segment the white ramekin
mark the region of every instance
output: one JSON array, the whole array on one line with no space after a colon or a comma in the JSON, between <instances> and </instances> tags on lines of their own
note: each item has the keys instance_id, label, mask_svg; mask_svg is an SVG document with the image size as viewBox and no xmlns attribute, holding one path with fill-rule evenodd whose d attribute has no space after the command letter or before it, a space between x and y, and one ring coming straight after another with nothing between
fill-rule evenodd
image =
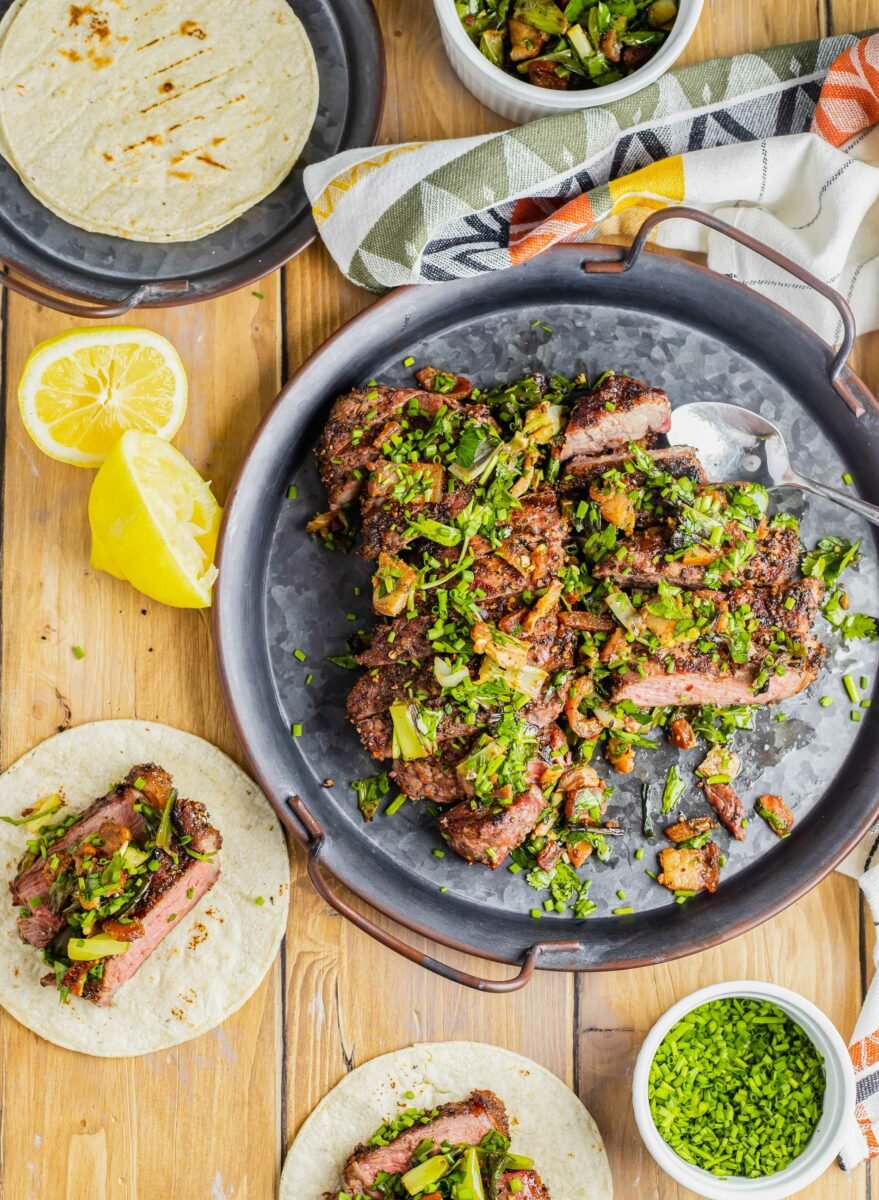
<instances>
[{"instance_id":1,"label":"white ramekin","mask_svg":"<svg viewBox=\"0 0 879 1200\"><path fill-rule=\"evenodd\" d=\"M626 78L603 87L566 92L544 89L513 77L490 63L466 33L458 16L453 0L434 0L444 47L453 67L463 84L478 100L497 113L515 123L524 123L541 117L603 105L630 95L653 83L673 65L683 51L694 31L705 0L679 0L678 16L669 35L657 53L642 67Z\"/></svg>"},{"instance_id":2,"label":"white ramekin","mask_svg":"<svg viewBox=\"0 0 879 1200\"><path fill-rule=\"evenodd\" d=\"M790 990L759 981L736 981L707 987L693 993L670 1008L651 1029L638 1053L633 1080L633 1105L639 1131L650 1153L662 1169L679 1183L707 1200L783 1200L813 1182L834 1161L854 1123L855 1081L846 1045L828 1018L812 1003ZM730 998L748 998L773 1002L800 1025L824 1059L826 1082L823 1111L816 1129L803 1152L785 1170L763 1179L730 1178L723 1180L685 1162L662 1139L652 1119L648 1098L648 1080L650 1067L660 1043L674 1024L688 1013L709 1001Z\"/></svg>"}]
</instances>

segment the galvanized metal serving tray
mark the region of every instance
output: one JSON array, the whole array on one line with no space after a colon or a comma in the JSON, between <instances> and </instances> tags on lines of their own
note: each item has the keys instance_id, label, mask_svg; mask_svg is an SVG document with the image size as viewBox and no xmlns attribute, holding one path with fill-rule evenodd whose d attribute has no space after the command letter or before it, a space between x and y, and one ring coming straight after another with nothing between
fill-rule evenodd
<instances>
[{"instance_id":1,"label":"galvanized metal serving tray","mask_svg":"<svg viewBox=\"0 0 879 1200\"><path fill-rule=\"evenodd\" d=\"M444 285L401 290L378 302L329 340L285 387L250 448L226 510L214 613L218 661L229 708L252 769L293 835L309 849L309 872L322 895L368 932L412 959L471 986L503 991L522 985L535 967L595 971L652 963L700 950L743 932L801 896L838 862L868 828L879 806L874 779L879 763L876 709L863 709L860 723L852 722L840 677L846 671L875 681L879 646L869 643L842 644L823 620L819 630L830 651L823 677L806 693L785 704L786 722L760 711L754 733L739 732L734 745L745 761L739 789L748 807L761 792L781 792L795 813L796 829L781 842L760 819L751 821L744 845L717 834L728 861L719 891L682 904L645 874L665 841L642 836L641 784L653 781L655 810L667 768L677 760L687 781L705 749L680 753L661 741L656 751L639 750L635 775L620 776L598 764L614 788L608 815L626 828L607 865L588 860L598 914L585 920L545 913L539 921L529 915L542 898L518 875L468 865L454 854L431 855L442 843L426 805L409 802L393 816L363 823L348 781L377 771L344 718L344 700L356 676L325 661L343 652L354 623L369 626L370 565L349 554L330 553L307 537L305 523L326 504L311 452L335 396L368 380L407 384L406 358L469 376L484 388L534 371L595 374L611 367L666 389L675 407L696 400L726 401L760 411L782 429L796 464L813 477L836 485L850 471L861 496L879 502L879 405L843 362L853 334L848 311L838 297L844 344L836 354L785 311L728 279L679 259L641 252L643 239L630 254L613 247L559 247L521 268ZM848 581L854 608L876 611L878 568L876 530L852 513L798 493L784 492L774 502L799 516L806 543L832 532L863 540L861 565ZM347 904L329 885L324 869L398 924L460 949L522 967L510 980L488 982L427 957ZM680 807L689 813L708 811L691 782ZM620 888L635 914L611 916ZM299 488L295 502L284 497L291 482ZM830 708L817 703L824 693L836 699ZM302 724L302 737L291 738L292 723Z\"/></svg>"},{"instance_id":2,"label":"galvanized metal serving tray","mask_svg":"<svg viewBox=\"0 0 879 1200\"><path fill-rule=\"evenodd\" d=\"M83 231L54 215L27 190L10 165L0 157L0 267L8 268L0 282L10 289L71 315L99 318L119 315L134 307L161 307L205 300L245 286L268 274L302 251L317 234L302 180L305 167L349 148L372 144L377 134L384 100L385 66L381 34L371 0L289 0L311 43L318 68L320 95L315 123L299 161L284 182L270 195L221 230L195 241L165 244L147 243ZM0 18L10 6L12 0L0 0Z\"/></svg>"}]
</instances>

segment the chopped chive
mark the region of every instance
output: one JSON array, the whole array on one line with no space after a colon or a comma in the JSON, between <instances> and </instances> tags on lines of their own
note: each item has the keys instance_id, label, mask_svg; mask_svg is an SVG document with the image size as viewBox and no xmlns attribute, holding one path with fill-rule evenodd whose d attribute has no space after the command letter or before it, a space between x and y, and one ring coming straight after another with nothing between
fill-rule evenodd
<instances>
[{"instance_id":1,"label":"chopped chive","mask_svg":"<svg viewBox=\"0 0 879 1200\"><path fill-rule=\"evenodd\" d=\"M866 698L861 701L860 708L865 709L870 708L872 703L871 699Z\"/></svg>"},{"instance_id":2,"label":"chopped chive","mask_svg":"<svg viewBox=\"0 0 879 1200\"><path fill-rule=\"evenodd\" d=\"M845 674L842 680L849 699L852 704L858 704L861 699L859 691L851 675Z\"/></svg>"},{"instance_id":3,"label":"chopped chive","mask_svg":"<svg viewBox=\"0 0 879 1200\"><path fill-rule=\"evenodd\" d=\"M825 708L831 706L834 702L832 697L825 695L820 698L818 702L821 707Z\"/></svg>"},{"instance_id":4,"label":"chopped chive","mask_svg":"<svg viewBox=\"0 0 879 1200\"><path fill-rule=\"evenodd\" d=\"M775 718L776 722L781 723L786 722L787 718L786 714L783 712L779 712L775 714Z\"/></svg>"},{"instance_id":5,"label":"chopped chive","mask_svg":"<svg viewBox=\"0 0 879 1200\"><path fill-rule=\"evenodd\" d=\"M532 919L538 920L542 917L542 913L540 909L535 908L530 910L530 915Z\"/></svg>"},{"instance_id":6,"label":"chopped chive","mask_svg":"<svg viewBox=\"0 0 879 1200\"><path fill-rule=\"evenodd\" d=\"M623 889L618 889L616 893L617 897L621 900L625 900L627 898L625 893Z\"/></svg>"},{"instance_id":7,"label":"chopped chive","mask_svg":"<svg viewBox=\"0 0 879 1200\"><path fill-rule=\"evenodd\" d=\"M445 851L439 848L435 848L432 853L435 858L442 859L445 857Z\"/></svg>"},{"instance_id":8,"label":"chopped chive","mask_svg":"<svg viewBox=\"0 0 879 1200\"><path fill-rule=\"evenodd\" d=\"M287 499L292 500L296 500L298 497L298 489L297 485L290 485L287 490L286 495Z\"/></svg>"},{"instance_id":9,"label":"chopped chive","mask_svg":"<svg viewBox=\"0 0 879 1200\"><path fill-rule=\"evenodd\" d=\"M346 613L346 621L353 622L357 620L357 614L348 612L350 613Z\"/></svg>"},{"instance_id":10,"label":"chopped chive","mask_svg":"<svg viewBox=\"0 0 879 1200\"><path fill-rule=\"evenodd\" d=\"M254 903L258 906L262 907L265 903L265 898L262 896L258 896L254 898Z\"/></svg>"},{"instance_id":11,"label":"chopped chive","mask_svg":"<svg viewBox=\"0 0 879 1200\"><path fill-rule=\"evenodd\" d=\"M546 899L543 903L543 907L544 911L549 912L555 910L555 902L551 899Z\"/></svg>"},{"instance_id":12,"label":"chopped chive","mask_svg":"<svg viewBox=\"0 0 879 1200\"><path fill-rule=\"evenodd\" d=\"M305 652L298 648L293 650L293 655L299 662L303 662L306 660L306 656Z\"/></svg>"},{"instance_id":13,"label":"chopped chive","mask_svg":"<svg viewBox=\"0 0 879 1200\"><path fill-rule=\"evenodd\" d=\"M787 596L784 602L784 608L789 611L794 608L795 600L793 596Z\"/></svg>"},{"instance_id":14,"label":"chopped chive","mask_svg":"<svg viewBox=\"0 0 879 1200\"><path fill-rule=\"evenodd\" d=\"M850 718L852 722L859 723L861 720L861 711L858 709L853 709L850 714Z\"/></svg>"},{"instance_id":15,"label":"chopped chive","mask_svg":"<svg viewBox=\"0 0 879 1200\"><path fill-rule=\"evenodd\" d=\"M309 686L314 678L313 673L308 673L305 678L305 686Z\"/></svg>"},{"instance_id":16,"label":"chopped chive","mask_svg":"<svg viewBox=\"0 0 879 1200\"><path fill-rule=\"evenodd\" d=\"M869 685L869 681L867 676L860 676L860 688L865 691Z\"/></svg>"},{"instance_id":17,"label":"chopped chive","mask_svg":"<svg viewBox=\"0 0 879 1200\"><path fill-rule=\"evenodd\" d=\"M400 793L388 806L385 812L385 816L393 816L405 803L407 798L405 794Z\"/></svg>"},{"instance_id":18,"label":"chopped chive","mask_svg":"<svg viewBox=\"0 0 879 1200\"><path fill-rule=\"evenodd\" d=\"M445 893L449 890L447 886L441 886L440 889L439 889L441 893Z\"/></svg>"},{"instance_id":19,"label":"chopped chive","mask_svg":"<svg viewBox=\"0 0 879 1200\"><path fill-rule=\"evenodd\" d=\"M635 853L635 858L639 861L643 859L644 855L644 849L640 846Z\"/></svg>"},{"instance_id":20,"label":"chopped chive","mask_svg":"<svg viewBox=\"0 0 879 1200\"><path fill-rule=\"evenodd\" d=\"M522 868L519 864L513 863L508 868L508 872L512 874L517 874L521 872Z\"/></svg>"},{"instance_id":21,"label":"chopped chive","mask_svg":"<svg viewBox=\"0 0 879 1200\"><path fill-rule=\"evenodd\" d=\"M726 854L721 854L719 861L720 868L726 867L728 859Z\"/></svg>"},{"instance_id":22,"label":"chopped chive","mask_svg":"<svg viewBox=\"0 0 879 1200\"><path fill-rule=\"evenodd\" d=\"M612 911L613 915L626 915L634 913L634 908L631 906L625 906L621 907L615 908Z\"/></svg>"},{"instance_id":23,"label":"chopped chive","mask_svg":"<svg viewBox=\"0 0 879 1200\"><path fill-rule=\"evenodd\" d=\"M295 723L291 725L291 733L293 737L297 738L301 736L303 731L303 727L301 723Z\"/></svg>"},{"instance_id":24,"label":"chopped chive","mask_svg":"<svg viewBox=\"0 0 879 1200\"><path fill-rule=\"evenodd\" d=\"M842 479L843 483L847 486L852 486L853 482L853 478L850 473L847 472L842 475Z\"/></svg>"},{"instance_id":25,"label":"chopped chive","mask_svg":"<svg viewBox=\"0 0 879 1200\"><path fill-rule=\"evenodd\" d=\"M264 299L264 294L258 291L253 291L252 296L260 300Z\"/></svg>"},{"instance_id":26,"label":"chopped chive","mask_svg":"<svg viewBox=\"0 0 879 1200\"><path fill-rule=\"evenodd\" d=\"M407 368L411 367L415 362L415 358L410 356L403 360L403 366Z\"/></svg>"},{"instance_id":27,"label":"chopped chive","mask_svg":"<svg viewBox=\"0 0 879 1200\"><path fill-rule=\"evenodd\" d=\"M139 776L134 782L133 786L138 790L142 790L145 786L146 782L144 778Z\"/></svg>"},{"instance_id":28,"label":"chopped chive","mask_svg":"<svg viewBox=\"0 0 879 1200\"><path fill-rule=\"evenodd\" d=\"M77 660L81 660L85 657L85 653L81 646L77 645L72 646L72 652L74 656Z\"/></svg>"}]
</instances>

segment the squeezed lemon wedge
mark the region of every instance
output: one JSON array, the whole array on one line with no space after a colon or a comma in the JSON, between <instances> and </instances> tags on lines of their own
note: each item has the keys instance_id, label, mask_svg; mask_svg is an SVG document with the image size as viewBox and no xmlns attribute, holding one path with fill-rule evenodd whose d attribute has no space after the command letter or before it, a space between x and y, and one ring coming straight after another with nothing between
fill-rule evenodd
<instances>
[{"instance_id":1,"label":"squeezed lemon wedge","mask_svg":"<svg viewBox=\"0 0 879 1200\"><path fill-rule=\"evenodd\" d=\"M178 430L185 415L188 389L185 371L177 351L167 339L149 329L115 326L70 330L39 344L28 358L21 377L18 394L21 415L27 431L43 453L68 464L83 467L99 467L123 433L130 428L150 433L169 441Z\"/></svg>"},{"instance_id":2,"label":"squeezed lemon wedge","mask_svg":"<svg viewBox=\"0 0 879 1200\"><path fill-rule=\"evenodd\" d=\"M156 435L130 430L121 436L96 475L90 494L88 510L92 536L91 565L131 584L155 601L182 608L205 608L211 604L211 588L218 572L213 560L222 512L209 486L184 456Z\"/></svg>"}]
</instances>

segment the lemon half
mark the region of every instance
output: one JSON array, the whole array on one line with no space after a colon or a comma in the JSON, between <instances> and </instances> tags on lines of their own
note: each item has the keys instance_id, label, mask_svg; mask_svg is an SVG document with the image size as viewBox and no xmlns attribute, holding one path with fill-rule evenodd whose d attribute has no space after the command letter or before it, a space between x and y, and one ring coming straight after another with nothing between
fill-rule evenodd
<instances>
[{"instance_id":1,"label":"lemon half","mask_svg":"<svg viewBox=\"0 0 879 1200\"><path fill-rule=\"evenodd\" d=\"M155 435L129 430L118 440L95 477L89 499L89 518L92 534L91 565L128 582L154 600L177 607L201 608L210 606L212 585L217 574L214 558L222 511L208 485L182 454Z\"/></svg>"},{"instance_id":2,"label":"lemon half","mask_svg":"<svg viewBox=\"0 0 879 1200\"><path fill-rule=\"evenodd\" d=\"M151 433L164 440L170 440L179 429L186 411L187 379L181 358L167 339L152 331L132 326L74 329L40 343L28 357L19 385L19 406L24 424L35 443L45 453L68 464L84 467L99 467L125 430L134 429Z\"/></svg>"}]
</instances>

